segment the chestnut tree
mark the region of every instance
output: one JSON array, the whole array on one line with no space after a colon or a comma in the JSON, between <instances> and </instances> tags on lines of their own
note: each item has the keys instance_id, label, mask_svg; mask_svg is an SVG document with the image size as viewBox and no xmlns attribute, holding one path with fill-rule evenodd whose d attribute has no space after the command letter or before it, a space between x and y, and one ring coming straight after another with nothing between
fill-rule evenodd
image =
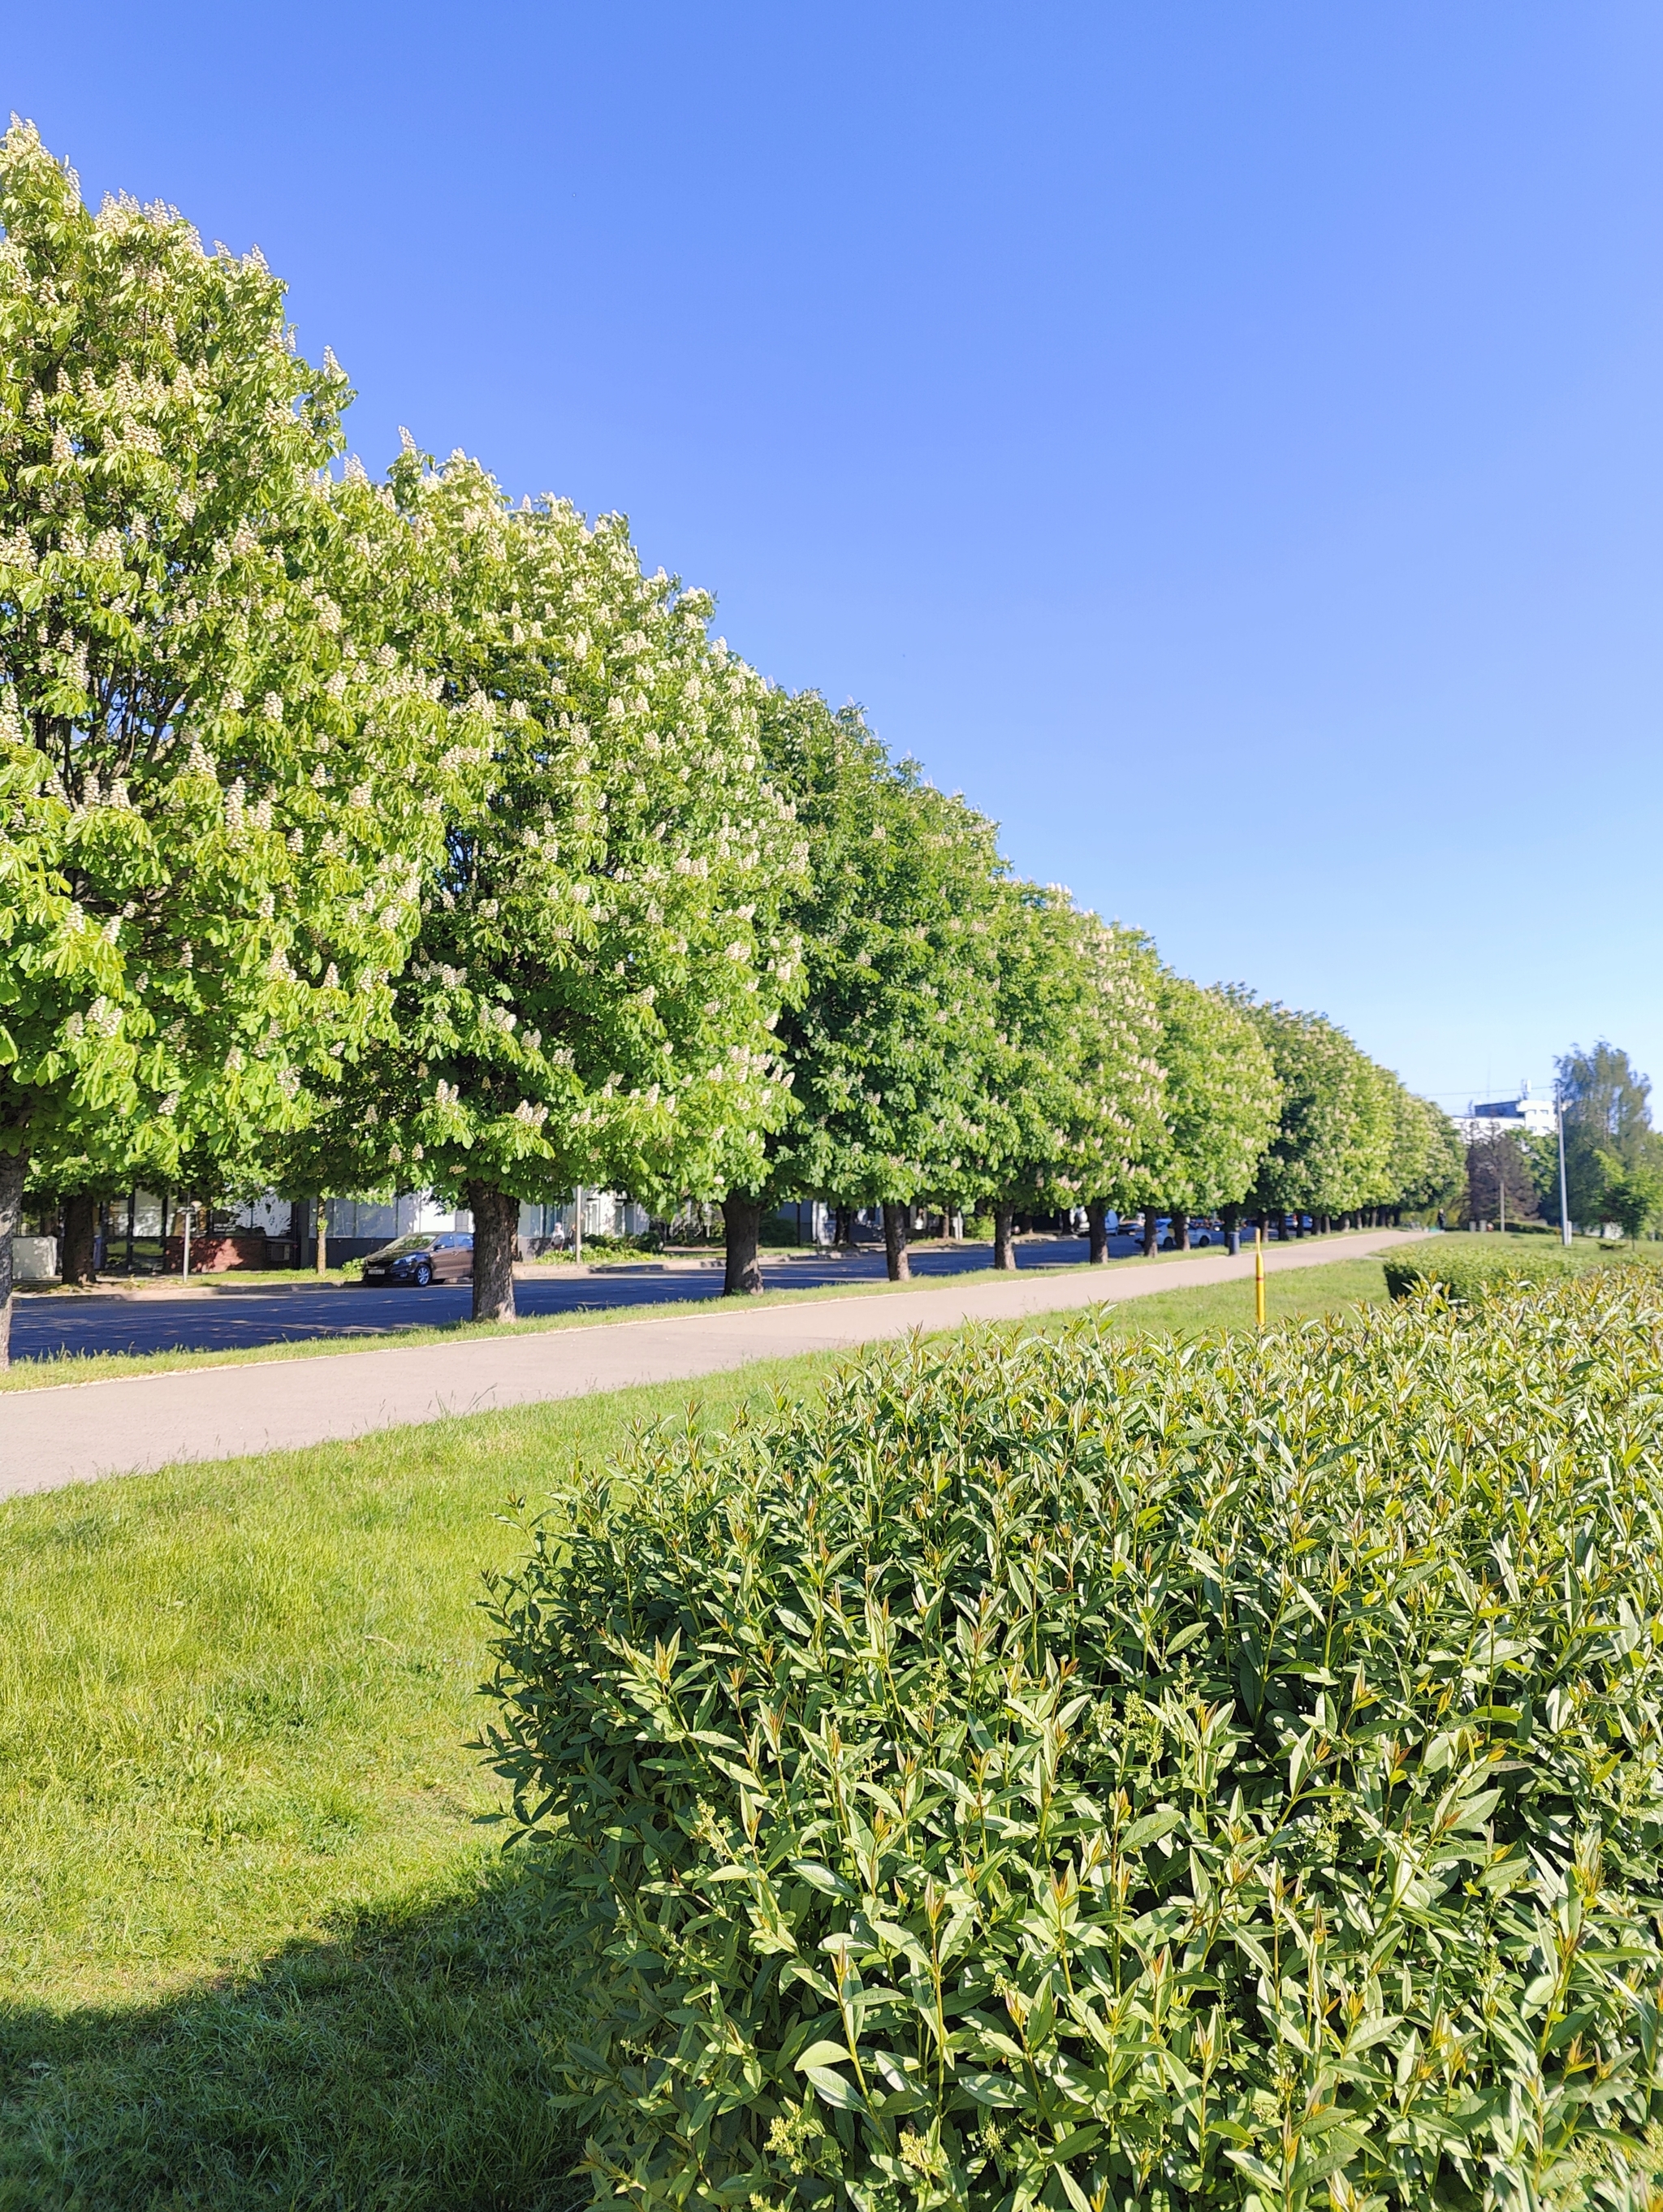
<instances>
[{"instance_id":1,"label":"chestnut tree","mask_svg":"<svg viewBox=\"0 0 1663 2212\"><path fill-rule=\"evenodd\" d=\"M906 1278L910 1210L920 1196L960 1194L984 1146L983 1121L996 1054L998 925L1004 872L992 824L962 799L933 789L913 761L894 761L853 706L833 711L816 693L771 693L762 705L763 743L770 777L794 812L804 872L787 891L786 916L799 944L802 971L786 997L777 1040L790 1086L789 1112L762 1145L756 1168L731 1180L724 1209L729 1243L728 1290L760 1290L756 1232L762 1207L783 1197L818 1197L851 1206L882 1206L889 1275Z\"/></svg>"},{"instance_id":2,"label":"chestnut tree","mask_svg":"<svg viewBox=\"0 0 1663 2212\"><path fill-rule=\"evenodd\" d=\"M384 489L404 536L385 593L401 649L452 709L482 718L489 729L489 787L446 815L442 853L422 884L420 934L395 988L397 1043L361 1063L341 1093L325 1093L287 1176L315 1189L426 1185L463 1200L473 1212L475 1318L511 1319L519 1208L589 1182L666 1204L684 1193L709 1197L763 1172L763 1139L787 1103L773 1025L793 988L800 954L780 905L803 861L800 831L761 757L762 679L708 631L713 602L663 574L645 574L622 516L586 519L554 496L514 507L483 468L458 454L438 469L409 447Z\"/></svg>"},{"instance_id":3,"label":"chestnut tree","mask_svg":"<svg viewBox=\"0 0 1663 2212\"><path fill-rule=\"evenodd\" d=\"M94 214L27 124L15 124L0 145L0 1362L6 1355L14 1234L30 1163L81 1162L88 1176L171 1174L182 1145L238 1146L294 1120L302 1085L326 1091L344 1060L383 1030L454 789L466 785L483 720L446 710L390 642L365 580L379 565L371 540L392 521L380 507L350 523L328 477L349 390L331 360L314 369L296 354L283 319L283 289L258 257L208 252L173 210L110 199Z\"/></svg>"}]
</instances>

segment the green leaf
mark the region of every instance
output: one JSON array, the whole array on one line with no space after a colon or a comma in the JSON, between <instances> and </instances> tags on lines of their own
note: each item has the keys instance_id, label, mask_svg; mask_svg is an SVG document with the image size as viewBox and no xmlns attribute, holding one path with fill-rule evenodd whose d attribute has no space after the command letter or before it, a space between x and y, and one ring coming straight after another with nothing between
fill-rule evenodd
<instances>
[{"instance_id":1,"label":"green leaf","mask_svg":"<svg viewBox=\"0 0 1663 2212\"><path fill-rule=\"evenodd\" d=\"M1180 1811L1169 1808L1144 1815L1133 1821L1118 1839L1124 1849L1133 1850L1139 1850L1162 1838L1180 1825L1184 1816Z\"/></svg>"},{"instance_id":2,"label":"green leaf","mask_svg":"<svg viewBox=\"0 0 1663 2212\"><path fill-rule=\"evenodd\" d=\"M810 2071L814 2069L849 2063L850 2054L847 2046L832 2041L820 2040L812 2044L793 2063L798 2070Z\"/></svg>"},{"instance_id":3,"label":"green leaf","mask_svg":"<svg viewBox=\"0 0 1663 2212\"><path fill-rule=\"evenodd\" d=\"M809 2080L821 2100L836 2111L863 2112L866 2109L865 2100L859 2090L842 2077L822 2065L806 2069Z\"/></svg>"}]
</instances>

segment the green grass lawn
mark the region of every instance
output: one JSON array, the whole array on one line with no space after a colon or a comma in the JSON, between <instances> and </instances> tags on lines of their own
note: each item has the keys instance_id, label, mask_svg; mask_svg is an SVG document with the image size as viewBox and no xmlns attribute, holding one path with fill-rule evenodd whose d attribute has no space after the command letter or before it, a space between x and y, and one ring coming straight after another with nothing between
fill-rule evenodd
<instances>
[{"instance_id":1,"label":"green grass lawn","mask_svg":"<svg viewBox=\"0 0 1663 2212\"><path fill-rule=\"evenodd\" d=\"M480 1573L521 1553L520 1513L558 1500L574 1461L616 1450L641 1423L692 1418L713 1425L816 1387L838 1360L818 1354L709 1379L488 1414L283 1455L78 1486L0 1505L0 2212L234 2212L264 2205L372 2212L521 2212L570 2201L562 2123L548 2101L578 1989L557 1888L535 1865L501 1853L500 1787L467 1747L483 1715ZM1117 1333L1247 1326L1251 1284L1168 1291L1107 1312ZM1288 1321L1384 1295L1378 1261L1341 1261L1269 1279L1272 1317Z\"/></svg>"}]
</instances>

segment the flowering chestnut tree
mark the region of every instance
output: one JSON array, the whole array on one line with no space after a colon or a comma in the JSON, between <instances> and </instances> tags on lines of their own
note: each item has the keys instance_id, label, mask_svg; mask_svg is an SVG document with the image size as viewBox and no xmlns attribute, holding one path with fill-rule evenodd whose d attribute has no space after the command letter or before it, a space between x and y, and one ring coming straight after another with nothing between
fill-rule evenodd
<instances>
[{"instance_id":1,"label":"flowering chestnut tree","mask_svg":"<svg viewBox=\"0 0 1663 2212\"><path fill-rule=\"evenodd\" d=\"M1000 862L992 824L958 798L935 791L912 762L894 763L853 707L833 712L817 694L772 694L764 704L764 744L770 772L794 806L810 872L791 897L790 919L801 939L804 976L780 1024L780 1043L792 1081L790 1115L766 1143L766 1160L729 1186L730 1290L761 1289L755 1236L761 1206L778 1197L816 1195L849 1205L883 1205L889 1276L907 1276L907 1222L912 1202L923 1194L956 1194L981 1142L980 1122L994 1048Z\"/></svg>"},{"instance_id":2,"label":"flowering chestnut tree","mask_svg":"<svg viewBox=\"0 0 1663 2212\"><path fill-rule=\"evenodd\" d=\"M1393 1159L1398 1131L1394 1103L1397 1079L1364 1054L1346 1032L1325 1017L1264 1001L1238 987L1230 996L1254 1027L1276 1069L1281 1090L1280 1114L1256 1170L1250 1201L1262 1215L1308 1212L1319 1219L1391 1201L1394 1195Z\"/></svg>"},{"instance_id":3,"label":"flowering chestnut tree","mask_svg":"<svg viewBox=\"0 0 1663 2212\"><path fill-rule=\"evenodd\" d=\"M1014 883L1007 886L999 931L997 1050L982 1116L983 1149L975 1194L993 1203L996 1268L1015 1267L1014 1218L1018 1208L1086 1205L1091 1220L1093 1259L1107 1259L1107 1193L1123 1188L1132 1162L1147 1154L1163 1127L1157 961L1147 939L1077 907L1065 886Z\"/></svg>"},{"instance_id":4,"label":"flowering chestnut tree","mask_svg":"<svg viewBox=\"0 0 1663 2212\"><path fill-rule=\"evenodd\" d=\"M567 502L552 498L513 508L486 471L459 455L436 470L408 448L385 489L404 530L403 568L386 587L406 652L450 702L489 724L489 791L447 817L443 856L424 882L420 938L396 987L398 1046L367 1062L312 1131L319 1188L422 1182L464 1199L473 1212L475 1318L513 1317L513 1264L520 1202L562 1199L577 1183L609 1184L652 1201L713 1194L762 1173L764 1133L786 1110L786 1084L772 1030L800 958L780 902L804 858L790 803L769 782L760 752L761 678L707 633L712 601L663 574L645 575L622 517L588 522Z\"/></svg>"},{"instance_id":5,"label":"flowering chestnut tree","mask_svg":"<svg viewBox=\"0 0 1663 2212\"><path fill-rule=\"evenodd\" d=\"M1156 1049L1162 1071L1162 1118L1156 1135L1129 1171L1126 1187L1129 1201L1144 1208L1144 1249L1155 1250L1157 1212L1164 1206L1171 1217L1174 1246L1187 1249L1190 1214L1223 1212L1232 1221L1277 1128L1283 1091L1274 1066L1253 1024L1227 993L1202 987L1169 969L1162 969L1155 990L1161 1029Z\"/></svg>"},{"instance_id":6,"label":"flowering chestnut tree","mask_svg":"<svg viewBox=\"0 0 1663 2212\"><path fill-rule=\"evenodd\" d=\"M90 1172L169 1174L183 1144L239 1146L293 1117L302 1081L322 1086L384 1026L446 817L447 781L467 771L438 767L445 709L388 641L365 581L379 564L362 527L349 533L326 475L348 389L333 362L314 370L292 349L279 284L257 256L209 252L173 210L112 199L94 215L29 125L15 124L0 145L0 1359L4 1356L15 1231L28 1160L76 1159ZM467 710L453 734L458 756L471 748Z\"/></svg>"}]
</instances>

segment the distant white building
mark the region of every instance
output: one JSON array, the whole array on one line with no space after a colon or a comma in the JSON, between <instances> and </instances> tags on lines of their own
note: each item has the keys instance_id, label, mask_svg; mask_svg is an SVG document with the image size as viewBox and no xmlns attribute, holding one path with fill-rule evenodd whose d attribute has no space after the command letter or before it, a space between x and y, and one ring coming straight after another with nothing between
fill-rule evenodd
<instances>
[{"instance_id":1,"label":"distant white building","mask_svg":"<svg viewBox=\"0 0 1663 2212\"><path fill-rule=\"evenodd\" d=\"M1537 1135L1552 1133L1556 1126L1555 1109L1552 1101L1532 1097L1528 1083L1523 1083L1515 1099L1470 1103L1467 1115L1456 1119L1463 1138L1469 1143L1503 1133Z\"/></svg>"}]
</instances>

